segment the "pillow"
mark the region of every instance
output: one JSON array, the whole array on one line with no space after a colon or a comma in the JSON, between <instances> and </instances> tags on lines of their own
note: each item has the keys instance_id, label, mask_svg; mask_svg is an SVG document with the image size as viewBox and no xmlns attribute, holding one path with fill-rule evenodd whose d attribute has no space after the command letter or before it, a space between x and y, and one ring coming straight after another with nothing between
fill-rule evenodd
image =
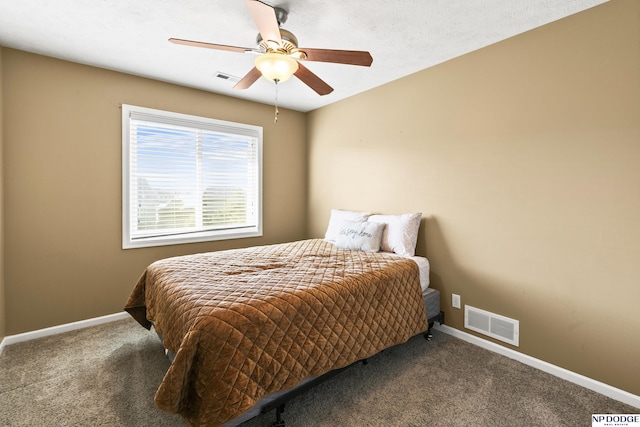
<instances>
[{"instance_id":1,"label":"pillow","mask_svg":"<svg viewBox=\"0 0 640 427\"><path fill-rule=\"evenodd\" d=\"M343 249L359 250L367 252L379 252L385 224L381 223L369 222L343 221L337 238L335 242L336 247Z\"/></svg>"},{"instance_id":2,"label":"pillow","mask_svg":"<svg viewBox=\"0 0 640 427\"><path fill-rule=\"evenodd\" d=\"M371 215L368 219L369 222L383 223L387 225L383 233L381 244L381 250L388 252L392 252L404 256L414 256L418 232L422 213L410 213L412 214L392 215Z\"/></svg>"},{"instance_id":3,"label":"pillow","mask_svg":"<svg viewBox=\"0 0 640 427\"><path fill-rule=\"evenodd\" d=\"M328 227L325 236L325 240L333 242L337 239L342 223L344 220L362 222L366 221L370 214L366 212L350 211L344 210L332 209Z\"/></svg>"}]
</instances>

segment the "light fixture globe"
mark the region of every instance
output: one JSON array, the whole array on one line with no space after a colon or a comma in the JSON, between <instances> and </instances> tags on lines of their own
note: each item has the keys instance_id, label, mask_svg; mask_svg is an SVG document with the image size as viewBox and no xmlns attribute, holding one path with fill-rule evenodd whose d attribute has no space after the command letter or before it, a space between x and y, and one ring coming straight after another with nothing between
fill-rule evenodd
<instances>
[{"instance_id":1,"label":"light fixture globe","mask_svg":"<svg viewBox=\"0 0 640 427\"><path fill-rule=\"evenodd\" d=\"M255 66L265 78L272 81L283 82L290 78L298 69L298 65L297 61L285 54L272 52L268 52L258 56L255 60Z\"/></svg>"}]
</instances>

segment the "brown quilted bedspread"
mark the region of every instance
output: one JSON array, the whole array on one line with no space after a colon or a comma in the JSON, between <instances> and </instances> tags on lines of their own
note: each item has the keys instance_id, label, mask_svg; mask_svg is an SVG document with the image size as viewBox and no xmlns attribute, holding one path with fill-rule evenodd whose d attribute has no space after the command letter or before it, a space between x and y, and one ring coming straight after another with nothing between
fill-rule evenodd
<instances>
[{"instance_id":1,"label":"brown quilted bedspread","mask_svg":"<svg viewBox=\"0 0 640 427\"><path fill-rule=\"evenodd\" d=\"M306 378L316 376L371 356L388 347L398 344L427 329L427 317L420 287L418 267L413 261L388 254L341 250L320 238L297 242L207 253L164 259L151 264L140 278L124 308L145 327L153 325L162 336L164 347L177 354L155 396L155 404L164 411L181 414L190 424L200 426L220 425L238 416L268 394L293 387Z\"/></svg>"}]
</instances>

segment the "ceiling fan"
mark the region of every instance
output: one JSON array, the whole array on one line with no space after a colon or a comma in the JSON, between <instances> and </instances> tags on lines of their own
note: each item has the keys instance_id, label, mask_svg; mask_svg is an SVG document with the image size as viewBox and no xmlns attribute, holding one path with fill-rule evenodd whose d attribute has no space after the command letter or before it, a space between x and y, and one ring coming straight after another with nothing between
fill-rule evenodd
<instances>
[{"instance_id":1,"label":"ceiling fan","mask_svg":"<svg viewBox=\"0 0 640 427\"><path fill-rule=\"evenodd\" d=\"M299 48L296 36L279 26L287 20L287 11L278 7L273 7L258 0L245 0L246 4L259 32L257 39L258 48L239 47L173 38L168 39L171 43L241 53L256 53L255 66L235 85L233 89L247 89L261 76L276 83L283 82L293 74L304 83L320 95L325 95L332 92L333 88L304 66L300 61L312 61L336 63L363 66L370 66L373 60L369 52L363 51L322 49L314 48Z\"/></svg>"}]
</instances>

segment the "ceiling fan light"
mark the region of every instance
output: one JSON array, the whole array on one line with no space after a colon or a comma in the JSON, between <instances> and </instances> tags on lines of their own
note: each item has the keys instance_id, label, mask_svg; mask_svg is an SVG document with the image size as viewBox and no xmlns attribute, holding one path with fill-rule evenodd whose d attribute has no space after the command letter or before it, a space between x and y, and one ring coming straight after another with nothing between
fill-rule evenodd
<instances>
[{"instance_id":1,"label":"ceiling fan light","mask_svg":"<svg viewBox=\"0 0 640 427\"><path fill-rule=\"evenodd\" d=\"M297 61L285 54L269 52L256 57L255 62L256 67L266 79L273 81L283 82L290 78L298 69L298 65Z\"/></svg>"}]
</instances>

